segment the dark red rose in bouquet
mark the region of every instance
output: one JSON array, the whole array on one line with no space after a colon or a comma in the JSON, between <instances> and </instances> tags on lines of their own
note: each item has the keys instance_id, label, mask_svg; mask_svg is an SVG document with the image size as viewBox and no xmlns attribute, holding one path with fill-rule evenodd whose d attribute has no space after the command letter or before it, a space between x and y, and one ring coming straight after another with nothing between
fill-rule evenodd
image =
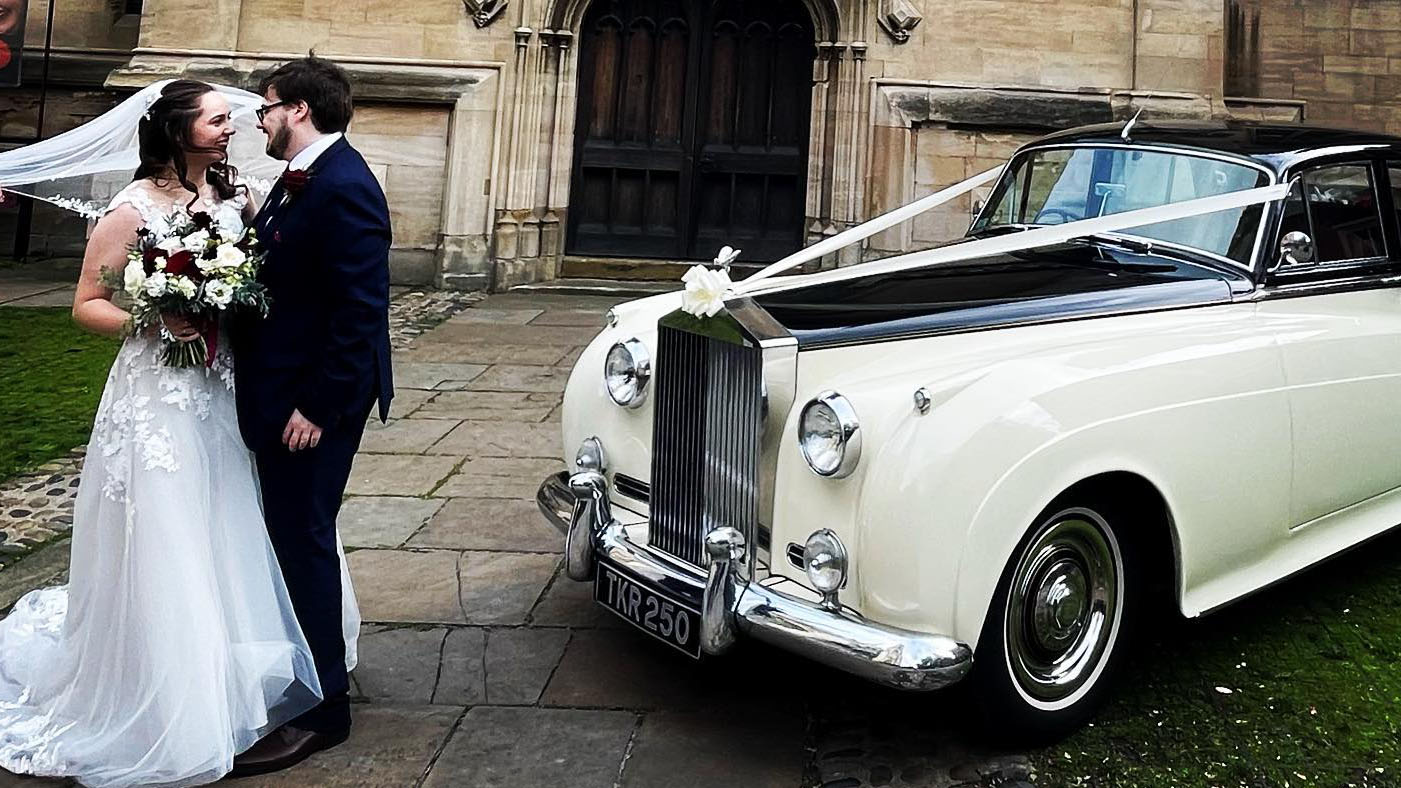
<instances>
[{"instance_id":1,"label":"dark red rose in bouquet","mask_svg":"<svg viewBox=\"0 0 1401 788\"><path fill-rule=\"evenodd\" d=\"M195 257L193 253L187 250L180 250L169 256L165 268L166 274L173 275L196 277L199 272L195 265Z\"/></svg>"},{"instance_id":2,"label":"dark red rose in bouquet","mask_svg":"<svg viewBox=\"0 0 1401 788\"><path fill-rule=\"evenodd\" d=\"M213 223L212 217L206 212L202 211L198 211L191 214L191 220L196 227L202 229L209 229Z\"/></svg>"},{"instance_id":3,"label":"dark red rose in bouquet","mask_svg":"<svg viewBox=\"0 0 1401 788\"><path fill-rule=\"evenodd\" d=\"M142 252L143 269L148 276L154 273L156 269L156 264L159 259L165 256L164 251L155 246L147 246Z\"/></svg>"}]
</instances>

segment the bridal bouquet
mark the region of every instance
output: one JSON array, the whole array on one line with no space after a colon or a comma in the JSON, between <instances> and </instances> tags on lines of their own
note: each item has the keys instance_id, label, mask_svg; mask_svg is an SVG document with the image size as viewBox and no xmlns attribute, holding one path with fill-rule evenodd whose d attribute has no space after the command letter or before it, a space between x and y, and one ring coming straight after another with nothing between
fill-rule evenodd
<instances>
[{"instance_id":1,"label":"bridal bouquet","mask_svg":"<svg viewBox=\"0 0 1401 788\"><path fill-rule=\"evenodd\" d=\"M263 256L252 228L235 237L226 237L208 212L175 211L164 224L161 233L142 228L128 255L128 264L120 274L109 269L103 270L103 285L124 292L131 298L134 327L137 332L154 326L161 326L163 362L170 367L184 368L211 365L217 352L218 326L221 315L233 311L247 311L265 318L270 304L263 285L256 280ZM176 314L200 327L200 338L184 343L168 333L161 321L161 314Z\"/></svg>"}]
</instances>

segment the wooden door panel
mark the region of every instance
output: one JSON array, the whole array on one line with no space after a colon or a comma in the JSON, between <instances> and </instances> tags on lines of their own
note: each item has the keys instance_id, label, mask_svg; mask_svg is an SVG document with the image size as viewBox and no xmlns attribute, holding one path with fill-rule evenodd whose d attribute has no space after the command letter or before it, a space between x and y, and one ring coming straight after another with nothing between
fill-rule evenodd
<instances>
[{"instance_id":1,"label":"wooden door panel","mask_svg":"<svg viewBox=\"0 0 1401 788\"><path fill-rule=\"evenodd\" d=\"M580 35L580 87L567 250L579 254L709 259L722 244L739 246L748 260L776 259L801 245L813 45L812 24L799 0L654 0L596 0L585 16Z\"/></svg>"},{"instance_id":2,"label":"wooden door panel","mask_svg":"<svg viewBox=\"0 0 1401 788\"><path fill-rule=\"evenodd\" d=\"M705 259L727 244L741 249L741 260L772 261L792 252L801 245L813 47L813 31L807 12L797 0L719 0L707 25L713 39L703 72L710 82L699 91L705 122L697 143L696 210L689 253L694 258Z\"/></svg>"}]
</instances>

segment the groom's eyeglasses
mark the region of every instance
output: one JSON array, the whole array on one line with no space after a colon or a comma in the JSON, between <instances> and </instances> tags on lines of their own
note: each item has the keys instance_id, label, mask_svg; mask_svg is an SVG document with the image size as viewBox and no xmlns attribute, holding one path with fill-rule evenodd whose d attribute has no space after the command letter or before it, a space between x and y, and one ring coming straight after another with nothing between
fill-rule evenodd
<instances>
[{"instance_id":1,"label":"groom's eyeglasses","mask_svg":"<svg viewBox=\"0 0 1401 788\"><path fill-rule=\"evenodd\" d=\"M283 100L270 104L259 107L255 111L258 122L262 122L270 111L278 107L287 105L293 102L287 100Z\"/></svg>"}]
</instances>

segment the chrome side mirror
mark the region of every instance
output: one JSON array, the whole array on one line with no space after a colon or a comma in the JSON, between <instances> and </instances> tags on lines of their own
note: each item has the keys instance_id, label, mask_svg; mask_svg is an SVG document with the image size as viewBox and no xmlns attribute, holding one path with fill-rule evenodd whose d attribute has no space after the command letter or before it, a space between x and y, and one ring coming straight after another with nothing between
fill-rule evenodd
<instances>
[{"instance_id":1,"label":"chrome side mirror","mask_svg":"<svg viewBox=\"0 0 1401 788\"><path fill-rule=\"evenodd\" d=\"M1299 231L1291 231L1282 237L1279 251L1281 263L1287 267L1294 267L1310 265L1315 262L1316 249L1313 239L1306 233Z\"/></svg>"}]
</instances>

